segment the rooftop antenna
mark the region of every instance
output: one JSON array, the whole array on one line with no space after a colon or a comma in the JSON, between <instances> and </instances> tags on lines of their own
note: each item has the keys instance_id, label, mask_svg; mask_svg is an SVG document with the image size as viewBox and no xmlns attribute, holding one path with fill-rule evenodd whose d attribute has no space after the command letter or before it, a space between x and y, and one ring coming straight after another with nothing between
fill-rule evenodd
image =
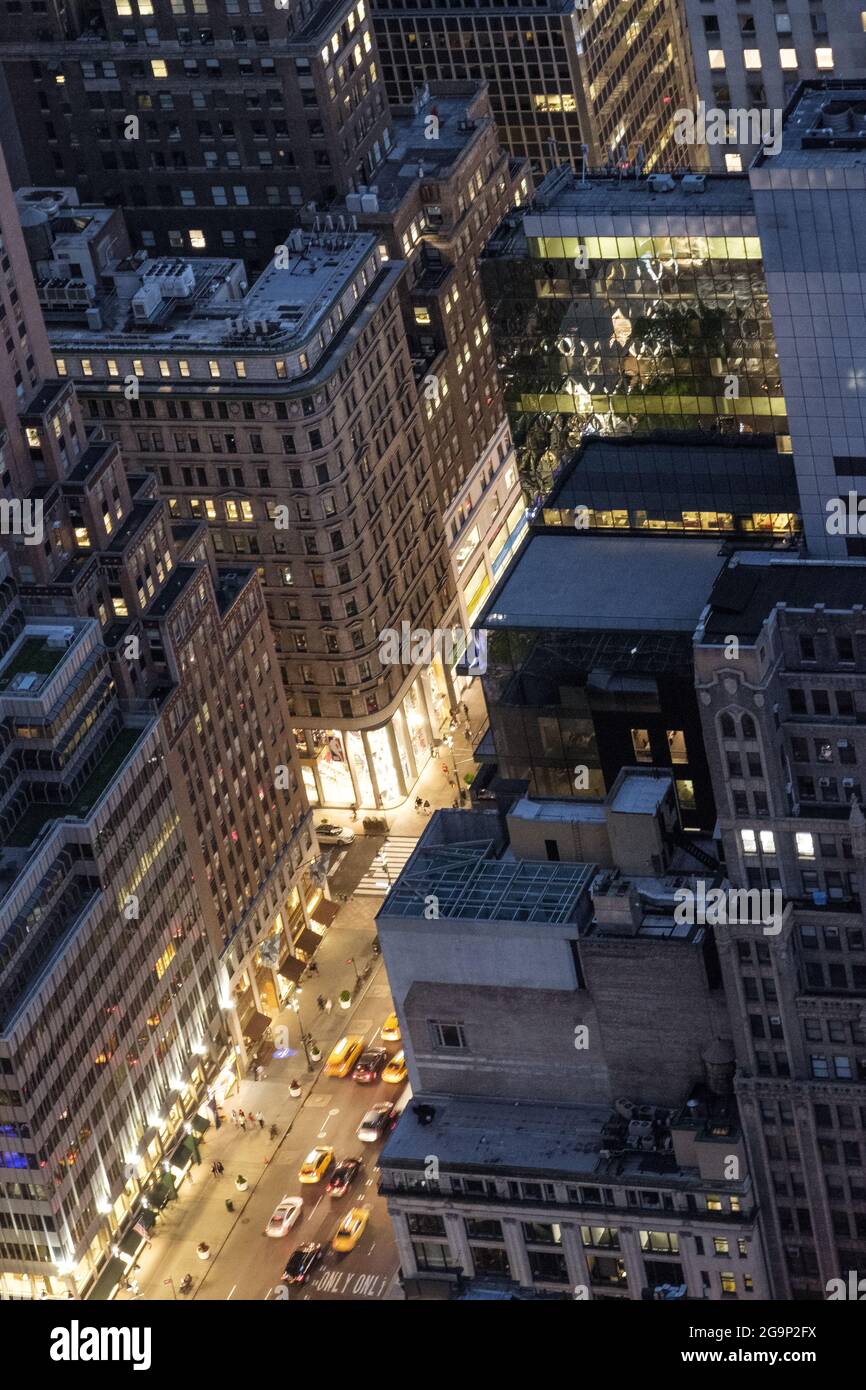
<instances>
[{"instance_id":1,"label":"rooftop antenna","mask_svg":"<svg viewBox=\"0 0 866 1390\"><path fill-rule=\"evenodd\" d=\"M582 163L581 178L581 185L586 183L589 160L589 149L588 144L584 143L581 146Z\"/></svg>"}]
</instances>

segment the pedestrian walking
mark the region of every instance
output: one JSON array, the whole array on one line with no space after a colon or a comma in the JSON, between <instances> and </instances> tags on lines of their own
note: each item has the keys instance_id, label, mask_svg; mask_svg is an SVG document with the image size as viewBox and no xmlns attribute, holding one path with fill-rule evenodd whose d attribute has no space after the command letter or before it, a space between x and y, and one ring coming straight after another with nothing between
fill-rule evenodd
<instances>
[{"instance_id":1,"label":"pedestrian walking","mask_svg":"<svg viewBox=\"0 0 866 1390\"><path fill-rule=\"evenodd\" d=\"M324 1011L325 1005L325 999L320 993L317 997L317 1004L320 1012Z\"/></svg>"},{"instance_id":2,"label":"pedestrian walking","mask_svg":"<svg viewBox=\"0 0 866 1390\"><path fill-rule=\"evenodd\" d=\"M444 777L448 778L450 774L450 770L448 765L445 761L441 763L441 767Z\"/></svg>"},{"instance_id":3,"label":"pedestrian walking","mask_svg":"<svg viewBox=\"0 0 866 1390\"><path fill-rule=\"evenodd\" d=\"M221 1161L218 1160L215 1165L218 1173L221 1177L224 1172L224 1166Z\"/></svg>"},{"instance_id":4,"label":"pedestrian walking","mask_svg":"<svg viewBox=\"0 0 866 1390\"><path fill-rule=\"evenodd\" d=\"M237 1122L239 1128L244 1129L246 1128L246 1118L245 1113L243 1109L239 1109Z\"/></svg>"},{"instance_id":5,"label":"pedestrian walking","mask_svg":"<svg viewBox=\"0 0 866 1390\"><path fill-rule=\"evenodd\" d=\"M458 799L459 798L455 797L452 803L452 809L459 809L459 804Z\"/></svg>"},{"instance_id":6,"label":"pedestrian walking","mask_svg":"<svg viewBox=\"0 0 866 1390\"><path fill-rule=\"evenodd\" d=\"M358 807L357 803L353 803L351 810L351 817L352 821L357 821L358 817Z\"/></svg>"},{"instance_id":7,"label":"pedestrian walking","mask_svg":"<svg viewBox=\"0 0 866 1390\"><path fill-rule=\"evenodd\" d=\"M219 1178L219 1166L215 1160L211 1167L212 1174L215 1178Z\"/></svg>"},{"instance_id":8,"label":"pedestrian walking","mask_svg":"<svg viewBox=\"0 0 866 1390\"><path fill-rule=\"evenodd\" d=\"M234 1125L237 1125L238 1121L238 1116L237 1112L234 1108L231 1112L231 1120Z\"/></svg>"},{"instance_id":9,"label":"pedestrian walking","mask_svg":"<svg viewBox=\"0 0 866 1390\"><path fill-rule=\"evenodd\" d=\"M261 1064L257 1064L255 1068L255 1076L258 1081L262 1080L264 1076L264 1069Z\"/></svg>"},{"instance_id":10,"label":"pedestrian walking","mask_svg":"<svg viewBox=\"0 0 866 1390\"><path fill-rule=\"evenodd\" d=\"M310 961L307 967L309 974L314 976L318 976L319 970L317 963L314 961Z\"/></svg>"},{"instance_id":11,"label":"pedestrian walking","mask_svg":"<svg viewBox=\"0 0 866 1390\"><path fill-rule=\"evenodd\" d=\"M465 702L462 702L460 707L465 718L468 720L469 714L468 707Z\"/></svg>"},{"instance_id":12,"label":"pedestrian walking","mask_svg":"<svg viewBox=\"0 0 866 1390\"><path fill-rule=\"evenodd\" d=\"M326 1015L330 1015L333 1007L333 1001L329 996L324 1002L324 1011Z\"/></svg>"},{"instance_id":13,"label":"pedestrian walking","mask_svg":"<svg viewBox=\"0 0 866 1390\"><path fill-rule=\"evenodd\" d=\"M265 1122L264 1117L262 1113L258 1112L255 1117L259 1125L260 1129L264 1130Z\"/></svg>"},{"instance_id":14,"label":"pedestrian walking","mask_svg":"<svg viewBox=\"0 0 866 1390\"><path fill-rule=\"evenodd\" d=\"M431 806L429 800L425 799L423 803L423 807L425 815L429 816L431 811Z\"/></svg>"},{"instance_id":15,"label":"pedestrian walking","mask_svg":"<svg viewBox=\"0 0 866 1390\"><path fill-rule=\"evenodd\" d=\"M418 795L415 799L415 807L416 813L420 811L423 805L422 798Z\"/></svg>"}]
</instances>

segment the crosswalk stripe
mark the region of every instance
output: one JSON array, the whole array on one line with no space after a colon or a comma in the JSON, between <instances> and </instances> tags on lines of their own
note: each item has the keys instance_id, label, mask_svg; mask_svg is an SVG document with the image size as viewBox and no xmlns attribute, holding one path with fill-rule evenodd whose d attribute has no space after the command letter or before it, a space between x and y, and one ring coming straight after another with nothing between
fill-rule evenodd
<instances>
[{"instance_id":1,"label":"crosswalk stripe","mask_svg":"<svg viewBox=\"0 0 866 1390\"><path fill-rule=\"evenodd\" d=\"M380 852L384 858L388 873L382 868L372 864L363 876L354 891L355 895L368 896L384 896L389 888L388 875L392 884L399 875L418 843L417 837L395 835L387 838Z\"/></svg>"}]
</instances>

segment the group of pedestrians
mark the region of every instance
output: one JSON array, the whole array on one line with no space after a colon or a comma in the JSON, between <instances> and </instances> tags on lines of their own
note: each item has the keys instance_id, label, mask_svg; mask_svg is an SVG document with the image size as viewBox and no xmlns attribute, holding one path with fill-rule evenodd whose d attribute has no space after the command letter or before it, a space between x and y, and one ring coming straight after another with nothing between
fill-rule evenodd
<instances>
[{"instance_id":1,"label":"group of pedestrians","mask_svg":"<svg viewBox=\"0 0 866 1390\"><path fill-rule=\"evenodd\" d=\"M431 805L429 801L418 796L415 800L415 807L416 813L428 816L431 814Z\"/></svg>"},{"instance_id":2,"label":"group of pedestrians","mask_svg":"<svg viewBox=\"0 0 866 1390\"><path fill-rule=\"evenodd\" d=\"M329 1016L333 1007L333 1000L329 997L325 997L320 994L317 998L317 1002L319 1010Z\"/></svg>"},{"instance_id":3,"label":"group of pedestrians","mask_svg":"<svg viewBox=\"0 0 866 1390\"><path fill-rule=\"evenodd\" d=\"M232 1123L242 1130L252 1129L253 1131L258 1123L258 1128L263 1130L265 1126L265 1120L262 1112L251 1112L245 1113L243 1109L232 1110L231 1115Z\"/></svg>"}]
</instances>

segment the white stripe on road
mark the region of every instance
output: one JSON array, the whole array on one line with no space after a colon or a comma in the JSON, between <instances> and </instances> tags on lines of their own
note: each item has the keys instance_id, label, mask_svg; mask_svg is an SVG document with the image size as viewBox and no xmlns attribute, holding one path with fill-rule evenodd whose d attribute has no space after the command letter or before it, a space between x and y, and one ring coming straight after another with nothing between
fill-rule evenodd
<instances>
[{"instance_id":1,"label":"white stripe on road","mask_svg":"<svg viewBox=\"0 0 866 1390\"><path fill-rule=\"evenodd\" d=\"M384 858L387 870L372 863L355 888L352 896L381 896L386 894L391 884L396 880L418 843L417 836L389 836L379 852Z\"/></svg>"}]
</instances>

